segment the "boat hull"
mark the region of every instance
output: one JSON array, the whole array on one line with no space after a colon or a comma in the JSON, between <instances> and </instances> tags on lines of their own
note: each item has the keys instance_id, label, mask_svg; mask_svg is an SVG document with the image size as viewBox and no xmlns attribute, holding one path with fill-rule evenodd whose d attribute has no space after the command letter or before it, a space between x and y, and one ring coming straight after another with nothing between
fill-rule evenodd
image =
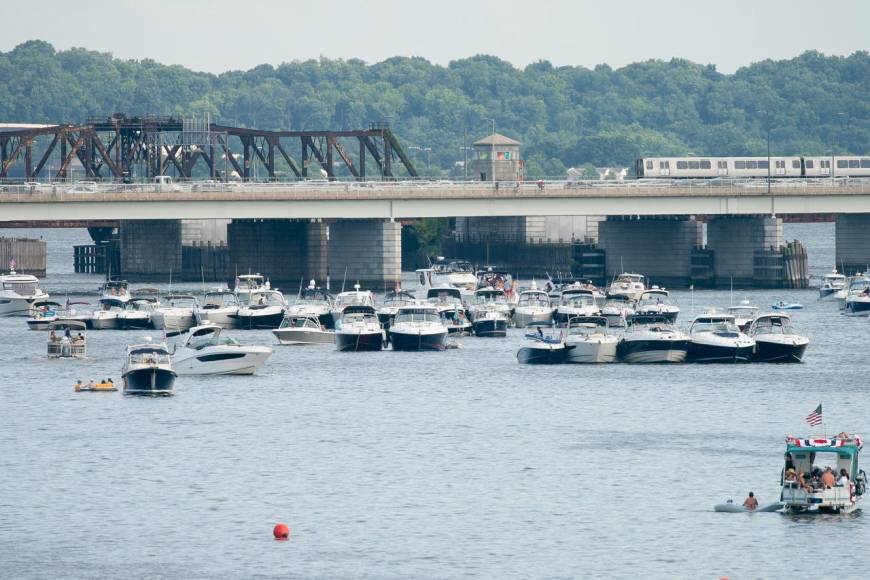
<instances>
[{"instance_id":1,"label":"boat hull","mask_svg":"<svg viewBox=\"0 0 870 580\"><path fill-rule=\"evenodd\" d=\"M98 330L116 330L120 328L120 324L117 316L102 316L98 317L93 317L88 321L88 325L91 329Z\"/></svg>"},{"instance_id":2,"label":"boat hull","mask_svg":"<svg viewBox=\"0 0 870 580\"><path fill-rule=\"evenodd\" d=\"M756 362L789 363L800 363L808 345L806 342L801 344L785 343L761 340L756 337L756 345L754 351L751 356L751 361Z\"/></svg>"},{"instance_id":3,"label":"boat hull","mask_svg":"<svg viewBox=\"0 0 870 580\"><path fill-rule=\"evenodd\" d=\"M554 313L551 311L540 311L536 312L532 311L527 312L521 308L517 308L514 313L514 325L518 328L523 328L532 324L552 324L554 317Z\"/></svg>"},{"instance_id":4,"label":"boat hull","mask_svg":"<svg viewBox=\"0 0 870 580\"><path fill-rule=\"evenodd\" d=\"M476 320L473 323L473 330L475 335L479 337L506 337L508 324L506 319L496 319L484 318L486 319Z\"/></svg>"},{"instance_id":5,"label":"boat hull","mask_svg":"<svg viewBox=\"0 0 870 580\"><path fill-rule=\"evenodd\" d=\"M175 380L177 375L174 371L162 368L143 368L130 370L123 374L124 389L124 393L130 395L161 396L166 396L171 395Z\"/></svg>"},{"instance_id":6,"label":"boat hull","mask_svg":"<svg viewBox=\"0 0 870 580\"><path fill-rule=\"evenodd\" d=\"M545 345L541 347L528 346L520 348L517 354L518 362L522 364L535 364L548 365L561 364L566 361L566 350L563 344L557 345Z\"/></svg>"},{"instance_id":7,"label":"boat hull","mask_svg":"<svg viewBox=\"0 0 870 580\"><path fill-rule=\"evenodd\" d=\"M688 340L622 340L617 350L619 359L625 363L634 364L683 363L687 358L690 344Z\"/></svg>"},{"instance_id":8,"label":"boat hull","mask_svg":"<svg viewBox=\"0 0 870 580\"><path fill-rule=\"evenodd\" d=\"M745 363L750 361L754 345L741 346L735 345L718 345L701 343L690 341L688 351L688 361L698 363Z\"/></svg>"},{"instance_id":9,"label":"boat hull","mask_svg":"<svg viewBox=\"0 0 870 580\"><path fill-rule=\"evenodd\" d=\"M119 329L124 330L144 330L153 328L151 321L150 316L138 316L136 317L119 317L118 319Z\"/></svg>"},{"instance_id":10,"label":"boat hull","mask_svg":"<svg viewBox=\"0 0 870 580\"><path fill-rule=\"evenodd\" d=\"M271 349L260 347L247 347L243 349L231 347L218 347L213 349L206 349L182 358L176 357L173 362L174 370L181 375L251 375L264 365L271 354Z\"/></svg>"},{"instance_id":11,"label":"boat hull","mask_svg":"<svg viewBox=\"0 0 870 580\"><path fill-rule=\"evenodd\" d=\"M277 329L280 325L284 318L284 311L279 311L274 313L254 314L240 313L237 318L238 328L247 330L256 329Z\"/></svg>"},{"instance_id":12,"label":"boat hull","mask_svg":"<svg viewBox=\"0 0 870 580\"><path fill-rule=\"evenodd\" d=\"M238 309L201 309L196 312L197 325L208 324L213 324L218 326L223 329L232 329L237 328Z\"/></svg>"},{"instance_id":13,"label":"boat hull","mask_svg":"<svg viewBox=\"0 0 870 580\"><path fill-rule=\"evenodd\" d=\"M866 316L870 315L870 299L860 299L856 300L847 300L845 303L844 314L848 316Z\"/></svg>"},{"instance_id":14,"label":"boat hull","mask_svg":"<svg viewBox=\"0 0 870 580\"><path fill-rule=\"evenodd\" d=\"M290 328L271 330L278 340L281 345L302 345L325 344L334 344L335 340L335 333L331 332L312 329L298 328Z\"/></svg>"},{"instance_id":15,"label":"boat hull","mask_svg":"<svg viewBox=\"0 0 870 580\"><path fill-rule=\"evenodd\" d=\"M617 342L595 342L579 341L566 343L566 357L565 362L572 364L585 364L612 363L616 361L617 357Z\"/></svg>"},{"instance_id":16,"label":"boat hull","mask_svg":"<svg viewBox=\"0 0 870 580\"><path fill-rule=\"evenodd\" d=\"M446 349L445 341L447 334L446 328L445 331L437 333L418 333L404 332L392 330L389 332L390 342L394 351L441 351Z\"/></svg>"},{"instance_id":17,"label":"boat hull","mask_svg":"<svg viewBox=\"0 0 870 580\"><path fill-rule=\"evenodd\" d=\"M335 337L335 342L337 350L344 352L379 351L383 349L383 336L382 332L351 333L336 332Z\"/></svg>"}]
</instances>

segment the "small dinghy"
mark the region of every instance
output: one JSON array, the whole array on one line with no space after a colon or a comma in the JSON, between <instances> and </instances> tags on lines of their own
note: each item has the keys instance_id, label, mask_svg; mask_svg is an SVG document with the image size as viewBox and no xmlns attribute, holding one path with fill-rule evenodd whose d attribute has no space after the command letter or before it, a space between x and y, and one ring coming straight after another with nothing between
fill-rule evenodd
<instances>
[{"instance_id":1,"label":"small dinghy","mask_svg":"<svg viewBox=\"0 0 870 580\"><path fill-rule=\"evenodd\" d=\"M803 310L803 305L799 303L786 303L782 301L777 302L779 303L774 303L771 307L775 310Z\"/></svg>"}]
</instances>

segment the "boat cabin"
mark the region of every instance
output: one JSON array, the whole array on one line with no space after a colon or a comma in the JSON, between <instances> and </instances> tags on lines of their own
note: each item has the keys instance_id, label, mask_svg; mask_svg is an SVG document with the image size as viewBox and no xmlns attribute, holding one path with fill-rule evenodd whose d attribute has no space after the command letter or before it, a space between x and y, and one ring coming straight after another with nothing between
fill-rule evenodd
<instances>
[{"instance_id":1,"label":"boat cabin","mask_svg":"<svg viewBox=\"0 0 870 580\"><path fill-rule=\"evenodd\" d=\"M279 328L284 329L290 328L301 329L322 330L324 329L317 316L288 316L283 319Z\"/></svg>"},{"instance_id":2,"label":"boat cabin","mask_svg":"<svg viewBox=\"0 0 870 580\"><path fill-rule=\"evenodd\" d=\"M562 291L560 298L560 305L567 306L594 305L595 301L594 294L592 290L584 288L578 288L572 287Z\"/></svg>"},{"instance_id":3,"label":"boat cabin","mask_svg":"<svg viewBox=\"0 0 870 580\"><path fill-rule=\"evenodd\" d=\"M171 365L171 357L169 352L165 345L148 343L146 344L128 346L128 366L144 366Z\"/></svg>"},{"instance_id":4,"label":"boat cabin","mask_svg":"<svg viewBox=\"0 0 870 580\"><path fill-rule=\"evenodd\" d=\"M781 314L769 314L759 316L753 320L749 328L749 333L753 335L769 335L773 334L786 335L794 334L791 325L791 320L789 316Z\"/></svg>"},{"instance_id":5,"label":"boat cabin","mask_svg":"<svg viewBox=\"0 0 870 580\"><path fill-rule=\"evenodd\" d=\"M641 305L666 304L671 302L669 291L663 289L655 288L650 290L645 291L640 297L638 304Z\"/></svg>"},{"instance_id":6,"label":"boat cabin","mask_svg":"<svg viewBox=\"0 0 870 580\"><path fill-rule=\"evenodd\" d=\"M384 307L401 307L399 306L414 304L416 301L416 297L412 294L406 291L399 290L395 290L386 294L383 303Z\"/></svg>"},{"instance_id":7,"label":"boat cabin","mask_svg":"<svg viewBox=\"0 0 870 580\"><path fill-rule=\"evenodd\" d=\"M866 485L866 474L858 467L858 456L862 446L860 437L842 433L833 438L799 438L790 436L786 438L785 464L781 475L782 489L781 500L786 510L794 512L838 512L847 513L853 511L864 494ZM834 485L830 485L831 477L822 477L827 467L832 469ZM843 469L849 481L840 478Z\"/></svg>"},{"instance_id":8,"label":"boat cabin","mask_svg":"<svg viewBox=\"0 0 870 580\"><path fill-rule=\"evenodd\" d=\"M694 334L707 332L711 332L721 336L737 336L740 332L735 322L735 317L730 314L704 314L695 318L689 330L689 334Z\"/></svg>"},{"instance_id":9,"label":"boat cabin","mask_svg":"<svg viewBox=\"0 0 870 580\"><path fill-rule=\"evenodd\" d=\"M518 306L523 307L551 307L550 296L545 291L533 289L534 290L526 290L520 293L518 302Z\"/></svg>"},{"instance_id":10,"label":"boat cabin","mask_svg":"<svg viewBox=\"0 0 870 580\"><path fill-rule=\"evenodd\" d=\"M248 307L253 308L271 306L278 306L283 307L286 305L282 294L275 290L270 290L258 289L252 291L249 296Z\"/></svg>"},{"instance_id":11,"label":"boat cabin","mask_svg":"<svg viewBox=\"0 0 870 580\"><path fill-rule=\"evenodd\" d=\"M216 288L206 292L203 299L202 309L209 310L231 307L240 305L237 295L233 292L226 288Z\"/></svg>"},{"instance_id":12,"label":"boat cabin","mask_svg":"<svg viewBox=\"0 0 870 580\"><path fill-rule=\"evenodd\" d=\"M400 308L397 312L393 326L403 323L414 323L425 322L440 323L441 321L438 311L435 307L427 305L417 305L415 306L408 306Z\"/></svg>"}]
</instances>

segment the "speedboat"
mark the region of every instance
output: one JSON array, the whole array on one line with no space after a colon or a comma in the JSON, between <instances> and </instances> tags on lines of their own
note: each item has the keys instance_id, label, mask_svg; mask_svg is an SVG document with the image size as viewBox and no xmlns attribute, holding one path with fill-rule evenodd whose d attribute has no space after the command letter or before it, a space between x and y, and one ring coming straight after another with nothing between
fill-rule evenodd
<instances>
[{"instance_id":1,"label":"speedboat","mask_svg":"<svg viewBox=\"0 0 870 580\"><path fill-rule=\"evenodd\" d=\"M840 310L845 310L848 296L854 291L858 293L862 292L866 287L870 286L870 271L855 275L847 277L843 288L834 293L834 297Z\"/></svg>"},{"instance_id":2,"label":"speedboat","mask_svg":"<svg viewBox=\"0 0 870 580\"><path fill-rule=\"evenodd\" d=\"M443 323L447 328L448 334L455 335L471 334L473 327L461 297L461 290L451 286L428 287L426 301L436 307Z\"/></svg>"},{"instance_id":3,"label":"speedboat","mask_svg":"<svg viewBox=\"0 0 870 580\"><path fill-rule=\"evenodd\" d=\"M622 340L617 349L619 359L627 363L680 363L686 360L690 344L689 337L684 333L675 327L666 315L656 314L634 314L627 319L627 325Z\"/></svg>"},{"instance_id":4,"label":"speedboat","mask_svg":"<svg viewBox=\"0 0 870 580\"><path fill-rule=\"evenodd\" d=\"M471 263L465 260L450 258L438 257L432 267L432 278L431 282L433 286L450 286L472 292L477 288L477 280Z\"/></svg>"},{"instance_id":5,"label":"speedboat","mask_svg":"<svg viewBox=\"0 0 870 580\"><path fill-rule=\"evenodd\" d=\"M721 314L712 312L699 315L695 318L689 330L690 339L688 360L692 362L705 363L729 363L748 362L755 347L755 340L741 332L735 323L735 317L731 314Z\"/></svg>"},{"instance_id":6,"label":"speedboat","mask_svg":"<svg viewBox=\"0 0 870 580\"><path fill-rule=\"evenodd\" d=\"M301 291L294 302L286 308L286 317L316 317L321 325L328 329L334 328L334 320L331 313L333 298L329 292L316 286L315 282L312 278L308 287Z\"/></svg>"},{"instance_id":7,"label":"speedboat","mask_svg":"<svg viewBox=\"0 0 870 580\"><path fill-rule=\"evenodd\" d=\"M609 295L606 300L600 311L600 315L604 316L608 321L610 327L622 327L626 325L626 319L635 313L634 308L634 301L626 294L617 294L615 295Z\"/></svg>"},{"instance_id":8,"label":"speedboat","mask_svg":"<svg viewBox=\"0 0 870 580\"><path fill-rule=\"evenodd\" d=\"M414 295L397 287L396 289L386 294L382 306L377 309L378 319L385 331L389 331L390 326L398 311L403 307L416 304L417 300Z\"/></svg>"},{"instance_id":9,"label":"speedboat","mask_svg":"<svg viewBox=\"0 0 870 580\"><path fill-rule=\"evenodd\" d=\"M734 317L734 321L736 325L741 331L745 331L758 314L758 307L754 306L751 306L748 300L742 300L738 306L729 306L727 312Z\"/></svg>"},{"instance_id":10,"label":"speedboat","mask_svg":"<svg viewBox=\"0 0 870 580\"><path fill-rule=\"evenodd\" d=\"M476 275L477 281L477 289L493 288L503 291L507 302L511 304L515 304L518 298L517 289L511 274L505 271L495 270L491 267L477 271Z\"/></svg>"},{"instance_id":11,"label":"speedboat","mask_svg":"<svg viewBox=\"0 0 870 580\"><path fill-rule=\"evenodd\" d=\"M93 312L89 319L89 324L92 329L97 330L116 330L120 328L120 324L118 318L119 314L124 311L128 300L123 301L116 298L112 298L102 297L99 302L99 309Z\"/></svg>"},{"instance_id":12,"label":"speedboat","mask_svg":"<svg viewBox=\"0 0 870 580\"><path fill-rule=\"evenodd\" d=\"M608 297L621 296L625 297L633 301L639 300L643 293L647 290L646 281L646 277L640 274L632 273L622 273L612 282L608 288L606 293Z\"/></svg>"},{"instance_id":13,"label":"speedboat","mask_svg":"<svg viewBox=\"0 0 870 580\"><path fill-rule=\"evenodd\" d=\"M519 363L524 364L560 364L566 362L566 344L562 336L557 337L551 329L549 336L543 332L543 326L549 326L541 323L532 323L530 327L536 327L536 331L525 334L521 346L516 355Z\"/></svg>"},{"instance_id":14,"label":"speedboat","mask_svg":"<svg viewBox=\"0 0 870 580\"><path fill-rule=\"evenodd\" d=\"M267 290L272 288L270 284L263 275L258 273L254 274L245 274L236 276L233 291L238 296L240 304L245 304L249 302L251 293L256 290Z\"/></svg>"},{"instance_id":15,"label":"speedboat","mask_svg":"<svg viewBox=\"0 0 870 580\"><path fill-rule=\"evenodd\" d=\"M832 438L802 438L787 436L786 441L785 464L781 474L782 489L780 498L784 511L788 513L831 513L846 514L859 510L866 491L867 477L863 469L859 469L858 458L863 444L859 436L843 432ZM835 483L828 487L821 479L823 465L832 469Z\"/></svg>"},{"instance_id":16,"label":"speedboat","mask_svg":"<svg viewBox=\"0 0 870 580\"><path fill-rule=\"evenodd\" d=\"M87 325L82 321L76 320L57 319L48 325L49 333L47 344L47 358L86 358L86 338L84 334Z\"/></svg>"},{"instance_id":17,"label":"speedboat","mask_svg":"<svg viewBox=\"0 0 870 580\"><path fill-rule=\"evenodd\" d=\"M562 290L553 318L557 324L564 324L572 318L579 317L595 316L599 314L600 309L596 304L592 290L585 288L572 286Z\"/></svg>"},{"instance_id":18,"label":"speedboat","mask_svg":"<svg viewBox=\"0 0 870 580\"><path fill-rule=\"evenodd\" d=\"M474 335L484 337L506 337L508 324L512 314L512 309L503 290L491 287L478 289L475 293L475 301L469 312L472 322Z\"/></svg>"},{"instance_id":19,"label":"speedboat","mask_svg":"<svg viewBox=\"0 0 870 580\"><path fill-rule=\"evenodd\" d=\"M837 272L836 267L831 272L823 277L819 290L819 300L833 300L836 294L846 286L846 276Z\"/></svg>"},{"instance_id":20,"label":"speedboat","mask_svg":"<svg viewBox=\"0 0 870 580\"><path fill-rule=\"evenodd\" d=\"M238 312L241 306L237 294L226 288L213 288L205 293L202 304L193 310L197 325L213 324L229 330L238 326Z\"/></svg>"},{"instance_id":21,"label":"speedboat","mask_svg":"<svg viewBox=\"0 0 870 580\"><path fill-rule=\"evenodd\" d=\"M846 293L844 304L843 314L847 316L866 316L870 315L870 278L862 276L856 278L849 283Z\"/></svg>"},{"instance_id":22,"label":"speedboat","mask_svg":"<svg viewBox=\"0 0 870 580\"><path fill-rule=\"evenodd\" d=\"M193 295L185 294L170 294L165 296L161 304L151 312L151 322L153 327L160 330L183 331L188 330L196 325L194 311L199 307L198 302Z\"/></svg>"},{"instance_id":23,"label":"speedboat","mask_svg":"<svg viewBox=\"0 0 870 580\"><path fill-rule=\"evenodd\" d=\"M207 324L191 328L188 338L182 345L174 349L172 357L176 373L183 375L251 375L263 365L272 353L272 349L265 346L246 346L239 344L236 340L224 335L221 327L214 324Z\"/></svg>"},{"instance_id":24,"label":"speedboat","mask_svg":"<svg viewBox=\"0 0 870 580\"><path fill-rule=\"evenodd\" d=\"M335 339L337 350L342 351L377 351L382 350L385 337L373 306L357 304L345 306L341 316L336 324Z\"/></svg>"},{"instance_id":25,"label":"speedboat","mask_svg":"<svg viewBox=\"0 0 870 580\"><path fill-rule=\"evenodd\" d=\"M438 309L433 305L427 303L400 307L389 329L389 339L394 351L440 351L445 349L445 343L448 331L442 322Z\"/></svg>"},{"instance_id":26,"label":"speedboat","mask_svg":"<svg viewBox=\"0 0 870 580\"><path fill-rule=\"evenodd\" d=\"M128 346L126 359L122 369L122 375L124 386L124 393L131 395L143 395L166 396L171 395L177 373L172 369L171 356L165 343L154 343L147 339L146 343Z\"/></svg>"},{"instance_id":27,"label":"speedboat","mask_svg":"<svg viewBox=\"0 0 870 580\"><path fill-rule=\"evenodd\" d=\"M325 328L318 317L313 315L291 315L286 315L279 328L271 330L281 345L331 344L335 342L335 331Z\"/></svg>"},{"instance_id":28,"label":"speedboat","mask_svg":"<svg viewBox=\"0 0 870 580\"><path fill-rule=\"evenodd\" d=\"M552 324L555 310L550 301L550 297L545 291L538 289L534 283L531 288L520 292L518 301L514 311L514 325L518 328L523 328L537 323L541 323L548 326Z\"/></svg>"},{"instance_id":29,"label":"speedboat","mask_svg":"<svg viewBox=\"0 0 870 580\"><path fill-rule=\"evenodd\" d=\"M108 280L100 286L100 299L107 299L114 300L125 303L131 298L128 282L123 280Z\"/></svg>"},{"instance_id":30,"label":"speedboat","mask_svg":"<svg viewBox=\"0 0 870 580\"><path fill-rule=\"evenodd\" d=\"M33 312L32 308L34 303L47 300L49 295L40 289L38 279L34 276L26 274L19 274L11 269L7 275L0 275L0 316L31 316Z\"/></svg>"},{"instance_id":31,"label":"speedboat","mask_svg":"<svg viewBox=\"0 0 870 580\"><path fill-rule=\"evenodd\" d=\"M587 316L583 317L576 317L568 320L565 340L566 358L565 362L578 364L591 363L611 363L616 361L619 339L615 336L608 333L608 322L606 318L601 316Z\"/></svg>"},{"instance_id":32,"label":"speedboat","mask_svg":"<svg viewBox=\"0 0 870 580\"><path fill-rule=\"evenodd\" d=\"M674 303L668 291L657 286L654 286L642 294L635 308L635 313L640 314L661 315L667 317L671 323L675 323L680 311L679 307Z\"/></svg>"},{"instance_id":33,"label":"speedboat","mask_svg":"<svg viewBox=\"0 0 870 580\"><path fill-rule=\"evenodd\" d=\"M758 317L751 323L747 332L748 336L755 340L755 349L751 356L752 362L800 362L809 343L809 339L805 336L795 333L792 328L789 315L781 314L767 314Z\"/></svg>"},{"instance_id":34,"label":"speedboat","mask_svg":"<svg viewBox=\"0 0 870 580\"><path fill-rule=\"evenodd\" d=\"M354 290L339 293L334 301L331 312L334 323L337 323L341 317L345 308L349 306L366 306L374 309L374 298L372 292L367 290L363 291L358 283L354 285Z\"/></svg>"},{"instance_id":35,"label":"speedboat","mask_svg":"<svg viewBox=\"0 0 870 580\"><path fill-rule=\"evenodd\" d=\"M34 302L31 309L31 316L27 318L26 322L30 330L47 330L50 323L58 319L63 307L60 303L46 300Z\"/></svg>"},{"instance_id":36,"label":"speedboat","mask_svg":"<svg viewBox=\"0 0 870 580\"><path fill-rule=\"evenodd\" d=\"M258 289L252 291L249 295L249 302L240 307L237 315L238 327L244 329L274 329L280 326L284 318L287 305L282 293L277 290Z\"/></svg>"},{"instance_id":37,"label":"speedboat","mask_svg":"<svg viewBox=\"0 0 870 580\"><path fill-rule=\"evenodd\" d=\"M151 317L160 304L156 297L148 297L143 296L131 298L127 303L124 311L117 314L118 325L121 330L140 330L153 328Z\"/></svg>"}]
</instances>

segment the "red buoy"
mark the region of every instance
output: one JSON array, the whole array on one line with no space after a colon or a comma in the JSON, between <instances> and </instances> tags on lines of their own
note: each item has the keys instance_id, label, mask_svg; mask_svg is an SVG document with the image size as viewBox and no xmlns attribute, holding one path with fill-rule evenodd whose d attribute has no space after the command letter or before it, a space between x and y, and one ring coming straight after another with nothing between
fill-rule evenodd
<instances>
[{"instance_id":1,"label":"red buoy","mask_svg":"<svg viewBox=\"0 0 870 580\"><path fill-rule=\"evenodd\" d=\"M273 528L273 534L275 539L285 541L289 539L290 531L289 527L286 524L280 523Z\"/></svg>"}]
</instances>

